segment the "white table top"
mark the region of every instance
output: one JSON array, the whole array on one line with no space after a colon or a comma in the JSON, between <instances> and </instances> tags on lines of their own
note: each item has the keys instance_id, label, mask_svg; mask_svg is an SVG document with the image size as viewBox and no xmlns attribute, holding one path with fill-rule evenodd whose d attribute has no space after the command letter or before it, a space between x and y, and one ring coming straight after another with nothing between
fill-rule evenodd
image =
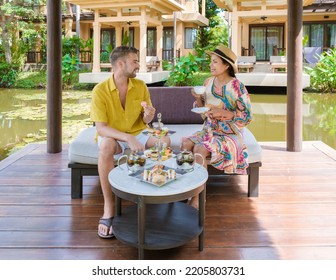
<instances>
[{"instance_id":1,"label":"white table top","mask_svg":"<svg viewBox=\"0 0 336 280\"><path fill-rule=\"evenodd\" d=\"M116 167L110 172L108 177L111 184L114 188L124 192L136 195L147 196L168 196L178 194L185 192L190 191L198 187L206 182L208 178L208 171L202 166L196 163L194 170L183 175L178 174L176 179L160 187L158 187L147 182L143 182L139 179L128 175L129 174L127 169L126 164L121 165L122 169L120 167ZM171 159L161 162L166 166L173 168L177 167L175 158L169 158ZM148 160L148 165L154 163Z\"/></svg>"}]
</instances>

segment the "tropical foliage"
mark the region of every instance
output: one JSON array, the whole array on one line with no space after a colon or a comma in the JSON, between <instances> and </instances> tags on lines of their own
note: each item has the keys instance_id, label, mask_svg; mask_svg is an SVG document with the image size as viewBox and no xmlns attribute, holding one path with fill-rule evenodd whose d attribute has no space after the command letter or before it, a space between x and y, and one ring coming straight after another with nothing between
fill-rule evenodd
<instances>
[{"instance_id":1,"label":"tropical foliage","mask_svg":"<svg viewBox=\"0 0 336 280\"><path fill-rule=\"evenodd\" d=\"M45 31L45 26L42 20L41 14L36 7L41 4L45 4L45 0L34 1L28 0L1 0L0 15L1 19L0 24L0 36L1 40L0 49L4 54L2 58L6 63L22 65L26 53L38 40ZM40 30L36 30L34 23L36 21L40 22ZM20 37L16 36L20 32Z\"/></svg>"},{"instance_id":2,"label":"tropical foliage","mask_svg":"<svg viewBox=\"0 0 336 280\"><path fill-rule=\"evenodd\" d=\"M0 87L9 87L13 85L17 77L18 69L23 66L27 51L31 49L35 49L37 42L41 46L43 46L45 42L44 38L45 38L46 29L42 19L41 14L38 9L39 5L45 4L46 0L38 0L34 1L28 0L0 0L0 7L0 72L1 76ZM34 22L40 22L39 29L36 29ZM20 33L20 37L16 35Z\"/></svg>"},{"instance_id":3,"label":"tropical foliage","mask_svg":"<svg viewBox=\"0 0 336 280\"><path fill-rule=\"evenodd\" d=\"M314 68L309 67L305 67L306 71L310 76L311 87L315 90L322 92L335 93L336 91L336 49L334 48L322 53L319 57L319 61Z\"/></svg>"},{"instance_id":4,"label":"tropical foliage","mask_svg":"<svg viewBox=\"0 0 336 280\"><path fill-rule=\"evenodd\" d=\"M209 26L200 27L198 31L198 35L197 42L195 46L196 51L198 57L205 57L204 50L213 50L217 46L221 44L228 45L228 27L226 23L223 18L223 11L216 6L212 0L206 1L205 15L209 20ZM199 4L201 5L202 0Z\"/></svg>"},{"instance_id":5,"label":"tropical foliage","mask_svg":"<svg viewBox=\"0 0 336 280\"><path fill-rule=\"evenodd\" d=\"M177 86L183 86L188 85L190 84L190 80L192 76L194 73L199 71L199 66L203 60L203 59L197 57L189 53L188 56L182 56L176 63L173 70L170 74L168 82L169 84Z\"/></svg>"}]
</instances>

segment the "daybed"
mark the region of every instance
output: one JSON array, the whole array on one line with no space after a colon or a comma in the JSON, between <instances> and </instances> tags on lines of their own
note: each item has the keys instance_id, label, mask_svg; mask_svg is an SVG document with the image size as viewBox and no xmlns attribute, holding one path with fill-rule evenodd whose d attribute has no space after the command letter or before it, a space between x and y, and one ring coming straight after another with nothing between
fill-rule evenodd
<instances>
[{"instance_id":1,"label":"daybed","mask_svg":"<svg viewBox=\"0 0 336 280\"><path fill-rule=\"evenodd\" d=\"M256 63L256 56L238 56L237 63L238 71L241 72L252 72Z\"/></svg>"},{"instance_id":2,"label":"daybed","mask_svg":"<svg viewBox=\"0 0 336 280\"><path fill-rule=\"evenodd\" d=\"M194 99L190 93L190 87L150 87L151 100L156 110L162 114L162 122L171 130L177 131L171 136L172 146L173 150L179 150L182 136L187 136L201 128L202 120L198 114L191 112ZM83 193L83 176L98 175L97 165L98 159L98 148L95 139L96 130L94 126L83 130L69 146L69 162L68 167L71 168L71 194L72 198L81 198ZM261 165L261 148L252 133L246 128L244 128L244 139L248 149L249 157L248 180L248 196L253 197L258 197L259 179L259 168Z\"/></svg>"},{"instance_id":3,"label":"daybed","mask_svg":"<svg viewBox=\"0 0 336 280\"><path fill-rule=\"evenodd\" d=\"M281 69L287 72L287 61L285 56L270 56L270 60L271 70L273 73L276 72Z\"/></svg>"}]
</instances>

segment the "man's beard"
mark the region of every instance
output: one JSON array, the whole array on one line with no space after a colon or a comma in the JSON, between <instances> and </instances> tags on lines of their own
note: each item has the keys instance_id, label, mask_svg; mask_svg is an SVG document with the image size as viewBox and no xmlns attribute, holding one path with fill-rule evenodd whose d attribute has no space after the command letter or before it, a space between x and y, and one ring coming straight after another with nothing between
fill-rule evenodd
<instances>
[{"instance_id":1,"label":"man's beard","mask_svg":"<svg viewBox=\"0 0 336 280\"><path fill-rule=\"evenodd\" d=\"M135 78L136 77L136 73L140 70L139 69L135 69L131 72L127 71L127 70L126 68L126 73L128 78Z\"/></svg>"}]
</instances>

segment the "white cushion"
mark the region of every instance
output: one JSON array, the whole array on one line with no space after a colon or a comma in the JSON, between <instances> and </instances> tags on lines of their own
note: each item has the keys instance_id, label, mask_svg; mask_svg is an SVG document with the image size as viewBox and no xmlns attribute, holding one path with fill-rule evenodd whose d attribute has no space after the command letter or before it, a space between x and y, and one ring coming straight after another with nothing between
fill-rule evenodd
<instances>
[{"instance_id":1,"label":"white cushion","mask_svg":"<svg viewBox=\"0 0 336 280\"><path fill-rule=\"evenodd\" d=\"M244 129L243 127L243 133L244 141L247 147L248 153L248 162L250 163L261 162L262 158L262 150L260 146L256 140L254 136L249 129L245 127Z\"/></svg>"},{"instance_id":2,"label":"white cushion","mask_svg":"<svg viewBox=\"0 0 336 280\"><path fill-rule=\"evenodd\" d=\"M69 147L68 154L69 161L73 162L89 164L98 164L98 156L99 150L98 145L95 139L96 137L96 127L93 126L85 129L71 142Z\"/></svg>"},{"instance_id":3,"label":"white cushion","mask_svg":"<svg viewBox=\"0 0 336 280\"><path fill-rule=\"evenodd\" d=\"M175 131L175 133L170 136L171 142L171 146L173 150L180 150L182 137L186 137L191 135L197 131L201 130L202 128L202 124L182 124L178 125L172 124L168 124L163 126L167 126L169 130Z\"/></svg>"},{"instance_id":4,"label":"white cushion","mask_svg":"<svg viewBox=\"0 0 336 280\"><path fill-rule=\"evenodd\" d=\"M95 140L96 132L96 127L90 127L85 129L77 136L75 140L71 142L69 147L68 154L69 160L73 162L89 164L98 164L98 155L99 151L98 146ZM166 125L170 131L171 130L176 132L170 136L171 140L171 147L175 150L180 150L180 148L182 137L191 136L193 133L202 129L202 124L183 124L181 125ZM248 150L248 159L249 163L252 163L261 161L261 154L262 150L260 146L256 140L253 134L246 128L243 129L244 140Z\"/></svg>"}]
</instances>

